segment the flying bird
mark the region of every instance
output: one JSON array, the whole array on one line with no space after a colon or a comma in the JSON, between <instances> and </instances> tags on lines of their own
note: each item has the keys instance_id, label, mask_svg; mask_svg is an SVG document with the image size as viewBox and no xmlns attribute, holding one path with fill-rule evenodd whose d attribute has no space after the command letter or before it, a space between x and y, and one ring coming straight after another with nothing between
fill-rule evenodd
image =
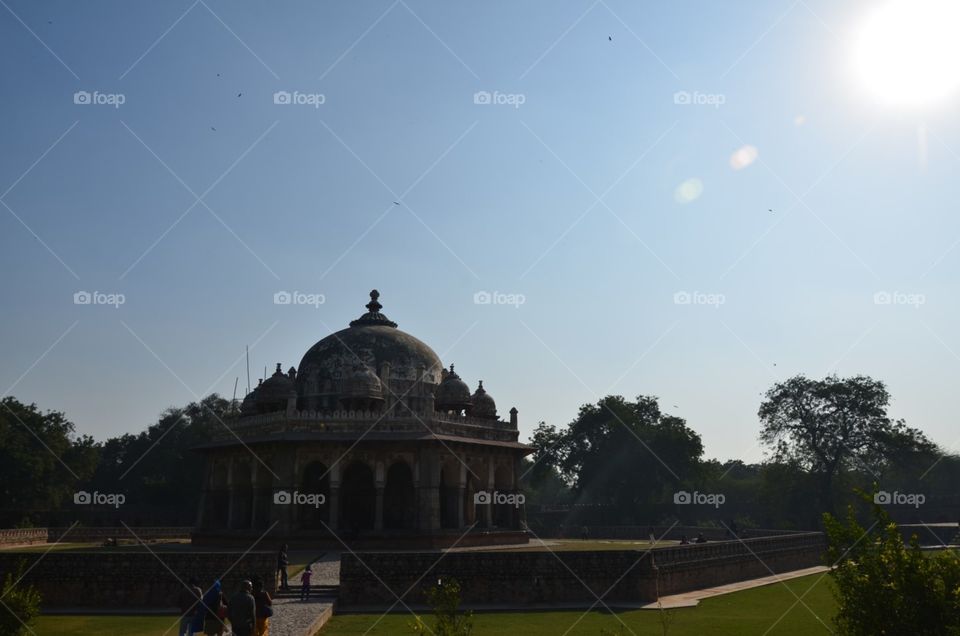
<instances>
[{"instance_id":1,"label":"flying bird","mask_svg":"<svg viewBox=\"0 0 960 636\"><path fill-rule=\"evenodd\" d=\"M400 203L396 201L393 201L393 204L396 205L400 205Z\"/></svg>"},{"instance_id":2,"label":"flying bird","mask_svg":"<svg viewBox=\"0 0 960 636\"><path fill-rule=\"evenodd\" d=\"M242 96L242 92L240 94L239 92L237 96L238 98Z\"/></svg>"},{"instance_id":3,"label":"flying bird","mask_svg":"<svg viewBox=\"0 0 960 636\"><path fill-rule=\"evenodd\" d=\"M216 131L216 128L212 126L209 128L213 131Z\"/></svg>"}]
</instances>

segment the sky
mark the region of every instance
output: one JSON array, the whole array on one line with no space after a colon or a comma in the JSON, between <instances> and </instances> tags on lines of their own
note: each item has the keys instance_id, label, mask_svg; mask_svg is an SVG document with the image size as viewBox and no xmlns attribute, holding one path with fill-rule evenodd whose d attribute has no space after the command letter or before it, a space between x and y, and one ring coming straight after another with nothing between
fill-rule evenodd
<instances>
[{"instance_id":1,"label":"sky","mask_svg":"<svg viewBox=\"0 0 960 636\"><path fill-rule=\"evenodd\" d=\"M793 375L866 374L885 381L893 397L890 412L950 450L960 450L955 403L960 354L955 283L960 260L958 96L953 92L919 104L890 104L864 84L853 63L858 31L877 3L824 1L636 3L619 0L588 2L283 2L37 2L2 0L0 20L0 394L65 412L80 432L101 439L146 428L166 409L215 392L242 397L246 383L244 349L249 345L253 384L266 367L297 365L309 346L363 313L370 289L379 289L385 314L436 350L473 388L480 379L503 413L518 408L522 441L539 421L565 426L582 406L608 394L659 396L662 410L684 418L703 438L707 457L759 460L757 410L765 390ZM285 291L295 302L274 302Z\"/></svg>"}]
</instances>

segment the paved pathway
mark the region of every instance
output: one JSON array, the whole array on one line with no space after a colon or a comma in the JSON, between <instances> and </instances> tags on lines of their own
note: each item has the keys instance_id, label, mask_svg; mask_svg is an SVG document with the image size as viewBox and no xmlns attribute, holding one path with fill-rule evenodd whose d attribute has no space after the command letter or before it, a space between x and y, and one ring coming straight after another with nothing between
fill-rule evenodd
<instances>
[{"instance_id":1,"label":"paved pathway","mask_svg":"<svg viewBox=\"0 0 960 636\"><path fill-rule=\"evenodd\" d=\"M312 636L332 616L333 600L330 596L320 596L312 595L308 601L300 601L298 594L286 595L279 594L274 600L274 614L270 621L270 636ZM339 585L340 552L327 552L311 565L312 575L311 582L313 586L324 586ZM299 592L302 572L290 578L291 590Z\"/></svg>"},{"instance_id":2,"label":"paved pathway","mask_svg":"<svg viewBox=\"0 0 960 636\"><path fill-rule=\"evenodd\" d=\"M696 606L703 599L762 586L769 585L813 574L827 572L828 568L824 566L817 566L809 568L777 574L694 591L662 597L659 602L643 605L640 609L657 609L662 608L666 609Z\"/></svg>"}]
</instances>

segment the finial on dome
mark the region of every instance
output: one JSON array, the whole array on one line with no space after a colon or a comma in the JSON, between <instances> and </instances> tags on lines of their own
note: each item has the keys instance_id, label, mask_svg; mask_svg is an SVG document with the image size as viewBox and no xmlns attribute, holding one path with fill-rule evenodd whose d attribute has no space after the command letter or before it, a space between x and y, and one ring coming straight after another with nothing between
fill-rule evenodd
<instances>
[{"instance_id":1,"label":"finial on dome","mask_svg":"<svg viewBox=\"0 0 960 636\"><path fill-rule=\"evenodd\" d=\"M365 307L372 313L378 313L382 309L382 305L378 302L379 294L378 290L374 289L369 294L371 301Z\"/></svg>"},{"instance_id":2,"label":"finial on dome","mask_svg":"<svg viewBox=\"0 0 960 636\"><path fill-rule=\"evenodd\" d=\"M367 326L387 326L396 328L397 324L391 321L380 312L383 307L378 301L380 294L378 290L374 289L370 291L370 302L365 305L367 313L350 323L350 327Z\"/></svg>"},{"instance_id":3,"label":"finial on dome","mask_svg":"<svg viewBox=\"0 0 960 636\"><path fill-rule=\"evenodd\" d=\"M281 365L281 364L279 361L277 364L276 362L276 367L275 374L282 374Z\"/></svg>"}]
</instances>

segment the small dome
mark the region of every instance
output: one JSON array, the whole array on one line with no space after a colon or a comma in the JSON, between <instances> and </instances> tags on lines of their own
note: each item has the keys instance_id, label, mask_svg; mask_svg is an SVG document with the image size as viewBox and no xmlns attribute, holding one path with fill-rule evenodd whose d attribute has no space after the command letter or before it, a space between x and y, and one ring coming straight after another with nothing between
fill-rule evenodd
<instances>
[{"instance_id":1,"label":"small dome","mask_svg":"<svg viewBox=\"0 0 960 636\"><path fill-rule=\"evenodd\" d=\"M382 383L375 373L369 367L363 366L358 366L350 377L347 378L344 384L344 397L352 399L359 398L382 400Z\"/></svg>"},{"instance_id":2,"label":"small dome","mask_svg":"<svg viewBox=\"0 0 960 636\"><path fill-rule=\"evenodd\" d=\"M484 389L482 379L477 389L472 398L473 405L470 411L471 416L490 419L496 419L497 415L495 401Z\"/></svg>"},{"instance_id":3,"label":"small dome","mask_svg":"<svg viewBox=\"0 0 960 636\"><path fill-rule=\"evenodd\" d=\"M257 413L257 402L259 386L262 384L262 379L259 384L245 396L241 404L241 415L244 416L253 415Z\"/></svg>"},{"instance_id":4,"label":"small dome","mask_svg":"<svg viewBox=\"0 0 960 636\"><path fill-rule=\"evenodd\" d=\"M288 399L296 390L295 380L281 370L281 364L277 363L275 373L259 385L256 391L257 395L256 402L260 410L275 410L285 408Z\"/></svg>"},{"instance_id":5,"label":"small dome","mask_svg":"<svg viewBox=\"0 0 960 636\"><path fill-rule=\"evenodd\" d=\"M469 388L454 371L454 365L451 364L449 372L446 372L443 380L437 389L435 396L435 401L437 408L441 411L468 409L472 403Z\"/></svg>"}]
</instances>

